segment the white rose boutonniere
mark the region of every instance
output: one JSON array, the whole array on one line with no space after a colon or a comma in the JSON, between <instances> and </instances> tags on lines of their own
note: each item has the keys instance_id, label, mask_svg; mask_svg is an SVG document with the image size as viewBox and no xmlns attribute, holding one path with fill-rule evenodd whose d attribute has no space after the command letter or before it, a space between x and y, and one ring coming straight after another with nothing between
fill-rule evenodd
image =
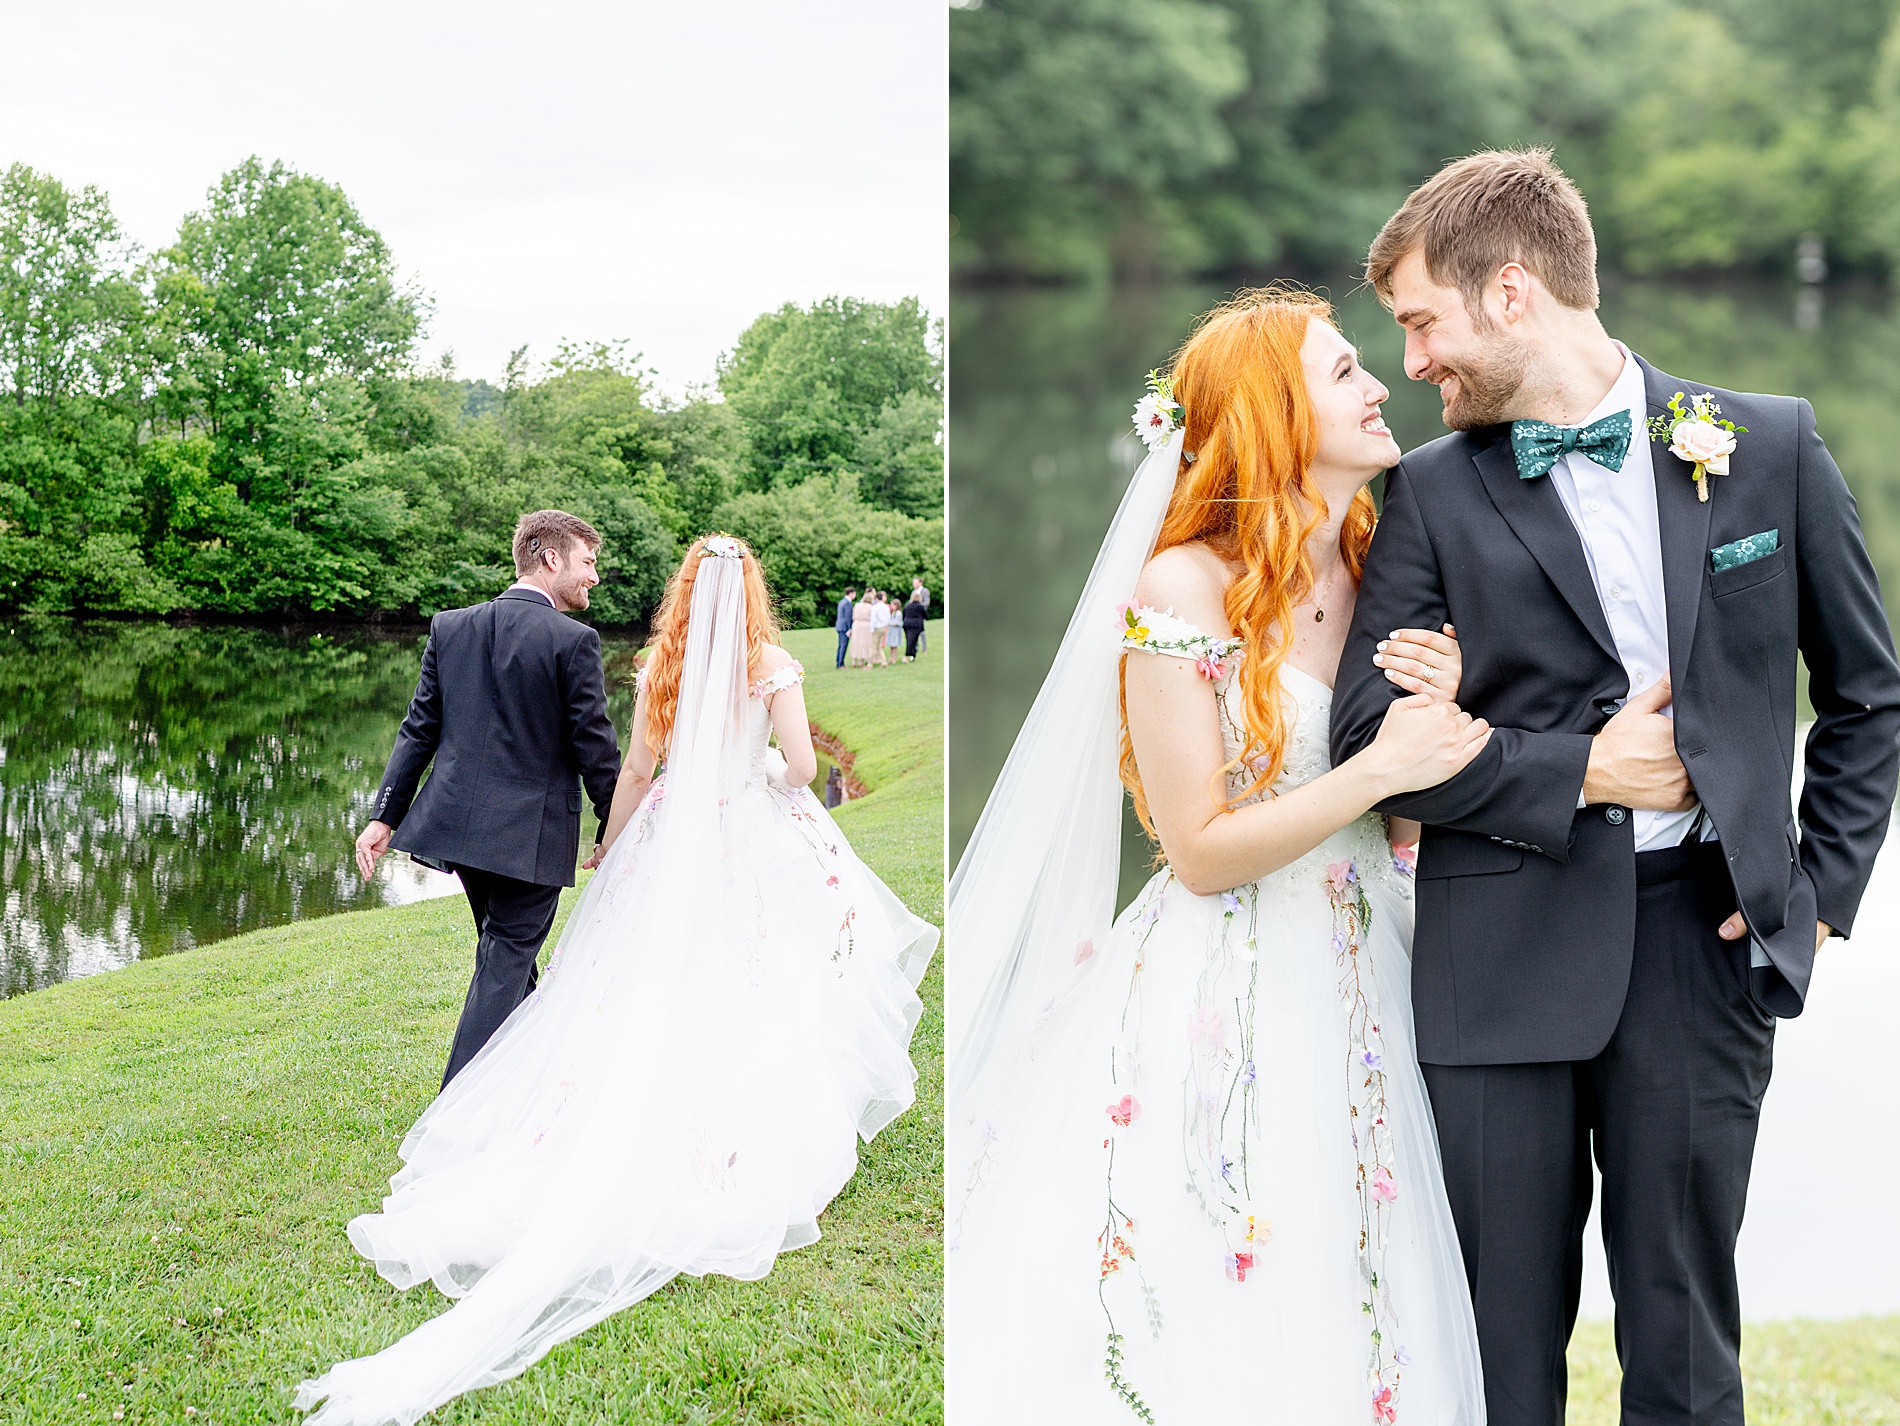
<instances>
[{"instance_id":1,"label":"white rose boutonniere","mask_svg":"<svg viewBox=\"0 0 1900 1426\"><path fill-rule=\"evenodd\" d=\"M1669 437L1671 453L1694 467L1692 478L1696 484L1699 501L1706 502L1709 498L1707 476L1728 474L1728 458L1737 447L1736 435L1746 433L1747 429L1721 417L1721 409L1708 391L1689 396L1678 391L1670 398L1668 413L1650 419L1648 426L1652 438Z\"/></svg>"}]
</instances>

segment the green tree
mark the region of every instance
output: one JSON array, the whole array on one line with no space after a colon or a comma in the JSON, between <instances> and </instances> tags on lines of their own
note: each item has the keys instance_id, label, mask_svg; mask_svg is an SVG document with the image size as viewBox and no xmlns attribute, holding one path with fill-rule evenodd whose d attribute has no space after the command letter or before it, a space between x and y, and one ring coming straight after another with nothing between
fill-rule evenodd
<instances>
[{"instance_id":1,"label":"green tree","mask_svg":"<svg viewBox=\"0 0 1900 1426\"><path fill-rule=\"evenodd\" d=\"M163 612L178 603L177 592L149 568L137 540L139 488L135 462L140 396L144 304L126 269L130 254L104 195L92 188L72 192L54 178L17 163L0 175L0 393L0 599L15 606Z\"/></svg>"},{"instance_id":2,"label":"green tree","mask_svg":"<svg viewBox=\"0 0 1900 1426\"><path fill-rule=\"evenodd\" d=\"M816 476L788 490L741 493L717 512L717 524L753 544L788 625L812 627L829 623L840 595L847 586L886 588L904 597L913 575L922 574L938 602L944 587L944 520L918 519L895 512L868 507L859 499L856 479L849 471L830 476Z\"/></svg>"},{"instance_id":3,"label":"green tree","mask_svg":"<svg viewBox=\"0 0 1900 1426\"><path fill-rule=\"evenodd\" d=\"M745 488L758 491L796 485L815 473L832 473L855 465L860 439L879 421L885 409L909 393L922 393L942 403L944 362L941 323L932 323L915 297L889 305L833 296L804 309L790 303L757 319L718 364L718 386L737 421L746 450L741 476Z\"/></svg>"}]
</instances>

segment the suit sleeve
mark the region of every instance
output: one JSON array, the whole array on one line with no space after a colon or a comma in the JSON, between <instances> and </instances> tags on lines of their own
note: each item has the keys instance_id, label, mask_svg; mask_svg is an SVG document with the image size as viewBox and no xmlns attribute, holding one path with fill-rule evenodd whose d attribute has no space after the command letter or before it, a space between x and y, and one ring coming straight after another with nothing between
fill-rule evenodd
<instances>
[{"instance_id":1,"label":"suit sleeve","mask_svg":"<svg viewBox=\"0 0 1900 1426\"><path fill-rule=\"evenodd\" d=\"M620 754L616 735L609 718L599 636L594 629L582 626L582 637L562 662L568 736L584 785L600 824L596 840L603 836L620 770Z\"/></svg>"},{"instance_id":2,"label":"suit sleeve","mask_svg":"<svg viewBox=\"0 0 1900 1426\"><path fill-rule=\"evenodd\" d=\"M423 652L418 685L396 739L395 747L385 769L372 816L394 829L400 825L413 802L422 773L433 757L441 740L442 702L437 673L437 649L436 622L432 619L429 637Z\"/></svg>"},{"instance_id":3,"label":"suit sleeve","mask_svg":"<svg viewBox=\"0 0 1900 1426\"><path fill-rule=\"evenodd\" d=\"M1371 662L1378 641L1399 628L1435 629L1452 620L1440 565L1403 464L1388 476L1385 506L1370 549L1337 678L1331 738L1335 766L1371 744L1392 701L1407 695ZM1439 786L1389 799L1378 809L1436 826L1467 831L1517 843L1561 862L1568 861L1568 841L1589 756L1588 734L1542 733L1495 727L1489 743L1469 767Z\"/></svg>"},{"instance_id":4,"label":"suit sleeve","mask_svg":"<svg viewBox=\"0 0 1900 1426\"><path fill-rule=\"evenodd\" d=\"M1805 750L1805 780L1799 808L1801 866L1815 887L1818 918L1845 935L1851 927L1887 829L1900 775L1900 669L1877 577L1865 544L1853 497L1817 431L1811 405L1803 399L1798 405L1796 570L1799 583L1799 646L1810 675L1810 696L1817 716Z\"/></svg>"}]
</instances>

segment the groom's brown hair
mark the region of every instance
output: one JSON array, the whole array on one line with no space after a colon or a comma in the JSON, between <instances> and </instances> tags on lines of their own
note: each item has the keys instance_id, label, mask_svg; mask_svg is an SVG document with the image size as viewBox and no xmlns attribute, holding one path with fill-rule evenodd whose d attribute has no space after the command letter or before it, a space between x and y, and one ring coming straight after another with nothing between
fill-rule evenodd
<instances>
[{"instance_id":1,"label":"groom's brown hair","mask_svg":"<svg viewBox=\"0 0 1900 1426\"><path fill-rule=\"evenodd\" d=\"M538 567L540 555L544 549L553 549L565 559L575 543L580 542L597 551L602 543L602 537L593 526L581 518L557 509L544 509L523 515L518 522L512 539L512 550L517 576L525 576Z\"/></svg>"},{"instance_id":2,"label":"groom's brown hair","mask_svg":"<svg viewBox=\"0 0 1900 1426\"><path fill-rule=\"evenodd\" d=\"M1393 270L1408 253L1421 248L1428 276L1437 284L1458 288L1474 318L1481 318L1482 293L1502 265L1515 260L1536 277L1566 307L1590 310L1599 306L1595 241L1584 198L1545 148L1482 151L1448 164L1413 192L1372 241L1366 264L1366 277L1385 304L1391 306Z\"/></svg>"}]
</instances>

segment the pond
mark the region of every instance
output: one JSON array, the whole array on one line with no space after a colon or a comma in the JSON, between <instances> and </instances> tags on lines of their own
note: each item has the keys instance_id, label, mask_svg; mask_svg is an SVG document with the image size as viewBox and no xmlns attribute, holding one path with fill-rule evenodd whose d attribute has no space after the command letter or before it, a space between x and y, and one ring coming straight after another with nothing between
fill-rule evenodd
<instances>
[{"instance_id":1,"label":"pond","mask_svg":"<svg viewBox=\"0 0 1900 1426\"><path fill-rule=\"evenodd\" d=\"M1064 630L1103 533L1141 452L1127 419L1148 370L1166 360L1195 315L1227 294L1218 288L956 292L951 307L951 574L968 630L951 654L951 856L959 855ZM1868 1185L1900 1178L1900 1142L1866 1131L1862 1097L1847 1087L1863 1075L1868 1026L1900 998L1900 836L1883 853L1853 940L1824 950L1806 1014L1778 1028L1774 1087L1767 1096L1739 1261L1747 1317L1900 1312L1900 1245L1859 1230ZM1900 312L1886 291L1623 283L1606 288L1602 312L1609 331L1670 373L1735 389L1801 394L1812 401L1823 434L1852 487L1892 616L1900 602L1900 467L1889 454L1900 440ZM1435 390L1402 378L1400 333L1376 301L1341 280L1343 327L1393 393L1387 418L1404 449L1443 434ZM1596 1228L1586 1236L1585 1315L1607 1316L1612 1302ZM1123 845L1123 898L1146 876L1151 852L1130 817Z\"/></svg>"},{"instance_id":2,"label":"pond","mask_svg":"<svg viewBox=\"0 0 1900 1426\"><path fill-rule=\"evenodd\" d=\"M0 882L5 898L0 930L0 988L8 996L285 921L460 892L455 879L392 855L366 886L350 866L350 845L363 823L417 676L425 629L283 629L22 618L0 623ZM630 719L632 634L605 638L610 674L610 712L622 730Z\"/></svg>"}]
</instances>

